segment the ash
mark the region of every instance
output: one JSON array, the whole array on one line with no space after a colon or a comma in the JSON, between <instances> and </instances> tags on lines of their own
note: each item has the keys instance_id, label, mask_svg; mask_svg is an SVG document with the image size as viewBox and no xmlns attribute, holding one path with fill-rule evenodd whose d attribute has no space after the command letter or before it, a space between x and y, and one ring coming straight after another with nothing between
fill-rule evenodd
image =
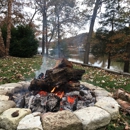
<instances>
[{"instance_id":1,"label":"ash","mask_svg":"<svg viewBox=\"0 0 130 130\"><path fill-rule=\"evenodd\" d=\"M50 112L56 112L62 110L68 110L73 111L81 109L86 107L93 106L94 106L95 102L96 102L96 98L94 93L93 90L88 89L86 86L80 84L79 89L80 90L77 90L65 93L61 99L59 96L54 93L50 93L42 91L39 92L38 90L37 92L35 91L31 92L26 90L19 92L13 94L12 99L13 100L16 102L16 106L19 108L27 108L31 109L32 112L39 112L43 113Z\"/></svg>"}]
</instances>

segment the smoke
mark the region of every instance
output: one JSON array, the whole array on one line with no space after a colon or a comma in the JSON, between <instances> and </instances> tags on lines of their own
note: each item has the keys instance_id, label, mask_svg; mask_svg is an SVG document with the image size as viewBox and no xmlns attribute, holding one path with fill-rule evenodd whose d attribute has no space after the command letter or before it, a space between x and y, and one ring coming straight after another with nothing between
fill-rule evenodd
<instances>
[{"instance_id":1,"label":"smoke","mask_svg":"<svg viewBox=\"0 0 130 130\"><path fill-rule=\"evenodd\" d=\"M35 72L35 78L36 78L42 73L44 73L45 75L46 71L47 70L52 69L55 65L56 64L56 60L49 57L45 55L44 55L42 59L42 64L40 68L40 69Z\"/></svg>"}]
</instances>

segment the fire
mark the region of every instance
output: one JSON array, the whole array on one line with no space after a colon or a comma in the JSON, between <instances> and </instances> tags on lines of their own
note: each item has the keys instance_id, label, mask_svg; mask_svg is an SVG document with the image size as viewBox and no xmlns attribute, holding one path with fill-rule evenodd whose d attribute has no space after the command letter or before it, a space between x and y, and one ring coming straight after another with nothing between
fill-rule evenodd
<instances>
[{"instance_id":1,"label":"fire","mask_svg":"<svg viewBox=\"0 0 130 130\"><path fill-rule=\"evenodd\" d=\"M60 91L55 94L56 95L61 98L63 97L64 93L65 92L60 92Z\"/></svg>"},{"instance_id":2,"label":"fire","mask_svg":"<svg viewBox=\"0 0 130 130\"><path fill-rule=\"evenodd\" d=\"M76 97L74 97L68 96L67 99L68 103L73 104L75 101Z\"/></svg>"},{"instance_id":3,"label":"fire","mask_svg":"<svg viewBox=\"0 0 130 130\"><path fill-rule=\"evenodd\" d=\"M55 90L57 88L55 87L54 87L51 91L52 94Z\"/></svg>"},{"instance_id":4,"label":"fire","mask_svg":"<svg viewBox=\"0 0 130 130\"><path fill-rule=\"evenodd\" d=\"M55 91L57 87L54 87L51 91L51 93L53 93L59 97L62 98L64 94L64 90L63 92L59 91L57 92L53 92Z\"/></svg>"},{"instance_id":5,"label":"fire","mask_svg":"<svg viewBox=\"0 0 130 130\"><path fill-rule=\"evenodd\" d=\"M47 92L45 91L41 91L38 93L42 96L47 96Z\"/></svg>"}]
</instances>

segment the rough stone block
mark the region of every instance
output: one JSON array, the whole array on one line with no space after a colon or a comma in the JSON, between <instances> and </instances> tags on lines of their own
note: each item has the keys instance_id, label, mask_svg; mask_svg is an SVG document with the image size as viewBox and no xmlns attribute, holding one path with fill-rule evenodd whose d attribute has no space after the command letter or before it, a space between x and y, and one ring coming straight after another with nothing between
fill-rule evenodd
<instances>
[{"instance_id":1,"label":"rough stone block","mask_svg":"<svg viewBox=\"0 0 130 130\"><path fill-rule=\"evenodd\" d=\"M18 130L43 130L41 121L40 120L40 114L42 113L38 112L36 112L31 114L30 114L26 116L20 121L18 126L17 129Z\"/></svg>"},{"instance_id":2,"label":"rough stone block","mask_svg":"<svg viewBox=\"0 0 130 130\"><path fill-rule=\"evenodd\" d=\"M26 116L26 115L31 113L30 109L25 109L15 108L11 108L3 112L0 116L0 128L2 128L8 130L16 130L18 124L21 119Z\"/></svg>"},{"instance_id":3,"label":"rough stone block","mask_svg":"<svg viewBox=\"0 0 130 130\"><path fill-rule=\"evenodd\" d=\"M111 117L109 113L102 109L97 107L86 107L88 108L81 109L74 112L74 113L81 121L83 125L83 130L96 130L96 129L104 126L108 124L109 124L109 123L111 119Z\"/></svg>"},{"instance_id":4,"label":"rough stone block","mask_svg":"<svg viewBox=\"0 0 130 130\"><path fill-rule=\"evenodd\" d=\"M12 108L16 106L15 102L10 100L6 101L4 101L0 100L0 114L4 112L6 110L10 108Z\"/></svg>"},{"instance_id":5,"label":"rough stone block","mask_svg":"<svg viewBox=\"0 0 130 130\"><path fill-rule=\"evenodd\" d=\"M119 115L119 105L116 100L111 97L104 97L98 101L98 102L94 105L101 108L105 110L110 113L112 119L118 119Z\"/></svg>"},{"instance_id":6,"label":"rough stone block","mask_svg":"<svg viewBox=\"0 0 130 130\"><path fill-rule=\"evenodd\" d=\"M78 119L76 115L69 111L65 110L61 111L55 113L52 113L50 112L43 115L42 118L43 129L46 130L82 130L82 124L80 120Z\"/></svg>"}]
</instances>

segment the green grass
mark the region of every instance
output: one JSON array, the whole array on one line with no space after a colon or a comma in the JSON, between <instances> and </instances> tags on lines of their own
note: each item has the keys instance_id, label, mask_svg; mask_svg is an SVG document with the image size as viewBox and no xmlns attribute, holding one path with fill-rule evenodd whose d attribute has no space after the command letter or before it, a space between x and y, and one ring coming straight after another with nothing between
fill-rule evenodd
<instances>
[{"instance_id":1,"label":"green grass","mask_svg":"<svg viewBox=\"0 0 130 130\"><path fill-rule=\"evenodd\" d=\"M12 82L16 82L29 79L32 78L34 78L35 74L35 71L40 68L40 67L42 63L42 57L40 56L35 56L32 58L24 58L12 57L0 58L0 84L10 83Z\"/></svg>"},{"instance_id":2,"label":"green grass","mask_svg":"<svg viewBox=\"0 0 130 130\"><path fill-rule=\"evenodd\" d=\"M111 92L116 89L121 88L122 88L127 91L130 92L130 76L126 76L115 74L108 72L104 71L106 70L91 67L76 65L73 67L83 69L85 70L85 73L82 78L83 81L94 84L95 86L99 86L102 87Z\"/></svg>"}]
</instances>

